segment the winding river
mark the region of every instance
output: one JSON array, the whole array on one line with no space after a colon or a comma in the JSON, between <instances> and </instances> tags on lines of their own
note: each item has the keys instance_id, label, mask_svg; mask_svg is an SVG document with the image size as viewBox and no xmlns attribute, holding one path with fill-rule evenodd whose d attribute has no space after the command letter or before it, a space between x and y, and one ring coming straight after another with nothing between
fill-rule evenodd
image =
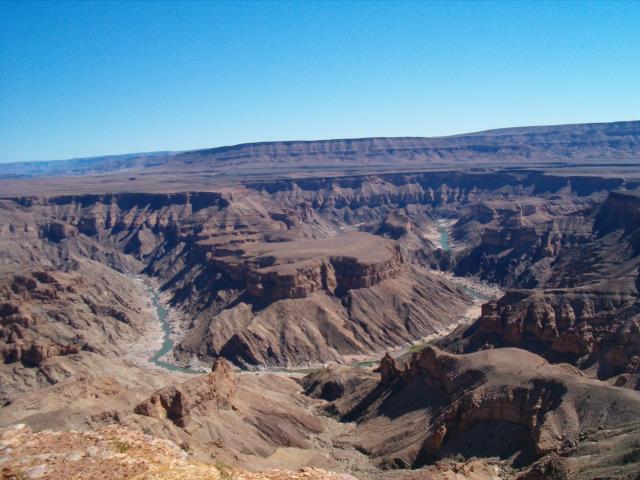
<instances>
[{"instance_id":1,"label":"winding river","mask_svg":"<svg viewBox=\"0 0 640 480\"><path fill-rule=\"evenodd\" d=\"M161 324L163 335L163 343L161 347L149 360L153 364L169 371L190 374L201 374L205 372L182 367L167 362L161 359L174 348L174 342L171 337L172 331L169 321L169 310L163 306L160 300L160 292L152 287L147 285L147 290L156 311L156 315ZM450 279L460 285L477 303L489 300L491 297L475 288L473 283L459 277L454 277ZM446 253L451 250L448 232L445 221L438 220L438 229L442 248ZM300 373L304 367L287 368L282 366L275 368L263 368L251 371L278 373ZM412 346L398 349L394 352L394 356L400 356L417 350L433 342L422 342L418 341ZM380 355L375 355L365 361L355 362L353 366L370 366L378 363ZM305 369L311 371L314 369Z\"/></svg>"},{"instance_id":2,"label":"winding river","mask_svg":"<svg viewBox=\"0 0 640 480\"><path fill-rule=\"evenodd\" d=\"M174 342L171 338L172 330L168 320L169 312L160 302L160 292L149 286L147 290L151 298L153 306L156 310L156 315L161 324L163 335L163 343L160 349L150 358L150 362L161 368L174 372L178 372L192 374L201 374L204 372L181 367L161 360L162 357L173 349Z\"/></svg>"}]
</instances>

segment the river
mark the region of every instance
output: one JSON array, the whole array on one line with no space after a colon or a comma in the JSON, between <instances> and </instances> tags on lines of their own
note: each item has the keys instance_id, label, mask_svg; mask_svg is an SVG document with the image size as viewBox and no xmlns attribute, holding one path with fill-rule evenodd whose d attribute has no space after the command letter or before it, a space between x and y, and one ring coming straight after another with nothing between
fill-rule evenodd
<instances>
[{"instance_id":1,"label":"river","mask_svg":"<svg viewBox=\"0 0 640 480\"><path fill-rule=\"evenodd\" d=\"M149 360L158 367L174 372L193 374L201 374L206 372L182 367L167 362L161 359L173 349L172 329L169 320L169 310L163 306L160 300L160 292L147 284L147 290L156 311L156 316L161 324L163 335L163 343L161 347ZM464 289L474 300L474 306L461 318L461 322L469 322L474 320L473 316L479 305L493 298L500 293L499 289L475 280L455 276L449 273L441 272L433 272L444 276ZM393 349L393 355L397 357L420 350L448 333L446 332L416 341L412 345ZM448 253L451 249L446 220L438 220L438 229L442 249ZM289 373L302 373L313 371L315 368L296 367L292 368L280 367L273 368L260 368L254 372ZM374 355L350 364L360 366L368 366L378 363L381 355ZM456 325L452 325L452 330ZM473 312L472 316L468 315Z\"/></svg>"},{"instance_id":2,"label":"river","mask_svg":"<svg viewBox=\"0 0 640 480\"><path fill-rule=\"evenodd\" d=\"M446 222L442 220L438 220L437 224L438 226L438 230L440 234L440 241L442 249L446 252L449 252L451 248L450 249L449 237Z\"/></svg>"},{"instance_id":3,"label":"river","mask_svg":"<svg viewBox=\"0 0 640 480\"><path fill-rule=\"evenodd\" d=\"M181 367L162 360L160 359L172 350L174 345L174 341L171 337L172 331L171 326L168 320L169 314L168 309L163 306L160 300L160 292L148 285L147 290L151 298L152 303L156 311L156 315L161 325L163 334L163 343L160 349L150 358L150 362L161 368L174 372L178 372L192 374L202 374L203 372Z\"/></svg>"}]
</instances>

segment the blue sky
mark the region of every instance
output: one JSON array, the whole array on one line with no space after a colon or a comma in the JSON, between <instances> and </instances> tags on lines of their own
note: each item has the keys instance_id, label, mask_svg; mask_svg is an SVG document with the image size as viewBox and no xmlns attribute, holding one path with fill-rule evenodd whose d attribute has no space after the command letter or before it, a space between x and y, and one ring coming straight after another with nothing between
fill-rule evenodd
<instances>
[{"instance_id":1,"label":"blue sky","mask_svg":"<svg viewBox=\"0 0 640 480\"><path fill-rule=\"evenodd\" d=\"M640 119L640 2L530 2L460 2L407 3L327 2L268 3L264 2L159 3L58 3L0 3L0 162L52 159L146 151L192 149L256 141L381 136L435 136L509 126Z\"/></svg>"}]
</instances>

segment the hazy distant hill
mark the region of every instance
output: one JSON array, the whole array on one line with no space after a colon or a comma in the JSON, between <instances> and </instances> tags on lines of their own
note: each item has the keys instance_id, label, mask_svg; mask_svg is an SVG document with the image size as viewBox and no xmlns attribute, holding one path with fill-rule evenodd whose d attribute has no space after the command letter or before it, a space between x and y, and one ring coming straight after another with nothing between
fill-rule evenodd
<instances>
[{"instance_id":1,"label":"hazy distant hill","mask_svg":"<svg viewBox=\"0 0 640 480\"><path fill-rule=\"evenodd\" d=\"M259 169L311 169L336 166L348 167L367 166L482 164L527 164L560 162L611 163L619 162L626 163L640 160L640 121L511 128L444 137L415 137L344 139L309 141L288 141L253 143L184 152L160 152L131 154L56 161L9 163L1 166L1 176L81 174L143 169L157 171L190 171L223 170L240 166Z\"/></svg>"}]
</instances>

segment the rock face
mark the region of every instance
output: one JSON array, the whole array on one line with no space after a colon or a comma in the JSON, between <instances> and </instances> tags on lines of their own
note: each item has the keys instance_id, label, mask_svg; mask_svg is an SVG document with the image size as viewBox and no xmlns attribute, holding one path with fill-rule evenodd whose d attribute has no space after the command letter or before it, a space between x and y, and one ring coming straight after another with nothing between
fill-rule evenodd
<instances>
[{"instance_id":1,"label":"rock face","mask_svg":"<svg viewBox=\"0 0 640 480\"><path fill-rule=\"evenodd\" d=\"M82 347L81 345L67 345L63 346L53 345L35 342L31 343L17 342L19 343L11 343L3 345L0 353L5 363L21 362L26 366L33 367L37 367L42 365L44 361L51 357L78 353Z\"/></svg>"},{"instance_id":2,"label":"rock face","mask_svg":"<svg viewBox=\"0 0 640 480\"><path fill-rule=\"evenodd\" d=\"M353 432L342 437L342 441L352 443L384 465L398 467L428 464L448 456L472 456L509 458L514 468L527 472L530 464L541 465L556 455L563 455L576 465L575 472L585 468L581 459L571 458L577 446L595 431L610 431L609 441L618 443L621 449L633 449L626 426L638 434L637 413L640 406L640 397L634 392L613 387L588 378L577 369L566 365L551 365L539 356L519 349L505 348L488 350L465 355L454 355L433 347L429 347L414 355L405 366L387 356L382 361L380 367L381 380L377 385L368 383L368 391L342 395L336 402L343 420L356 421L357 426ZM589 440L592 452L609 450L609 443ZM352 379L361 378L361 372L351 369ZM322 390L322 385L315 385L314 391ZM626 471L630 472L635 468L629 464Z\"/></svg>"},{"instance_id":3,"label":"rock face","mask_svg":"<svg viewBox=\"0 0 640 480\"><path fill-rule=\"evenodd\" d=\"M380 374L380 383L383 385L388 385L394 381L398 376L401 370L401 368L397 361L387 352L383 358L381 359L380 364L377 370Z\"/></svg>"},{"instance_id":4,"label":"rock face","mask_svg":"<svg viewBox=\"0 0 640 480\"><path fill-rule=\"evenodd\" d=\"M492 351L483 360L501 370L500 375L514 375L515 382L510 384L491 385L491 380L484 371L485 365L472 366L477 359L469 359L467 365L462 364L458 358L435 348L427 348L415 357L404 371L397 371L394 378L387 373L387 378L383 378L388 384L397 379L409 384L413 381L424 381L429 389L444 393L449 397L450 401L432 421L433 425L425 440L421 453L425 458L434 457L443 449L447 436L462 435L476 424L487 422L507 422L525 428L536 455L543 455L561 448L563 444L571 444L577 440L579 425L567 425L567 419L573 420L578 414L570 406L566 412L560 407L567 390L566 386L552 378L528 378L528 384L520 385L514 370L509 370L506 365L500 364L507 358L521 362L536 362L539 368L544 368L545 364L535 357L516 352Z\"/></svg>"},{"instance_id":5,"label":"rock face","mask_svg":"<svg viewBox=\"0 0 640 480\"><path fill-rule=\"evenodd\" d=\"M490 347L516 346L538 353L553 362L569 362L584 369L590 369L597 377L605 380L621 375L620 384L634 388L640 357L639 329L640 303L638 269L640 265L638 242L640 235L640 197L631 193L610 192L603 203L582 210L566 211L563 218L555 217L551 221L541 216L526 221L512 222L512 217L499 211L496 222L504 227L486 230L479 244L459 258L456 269L461 273L473 271L488 279L501 279L503 284L520 288L510 290L503 298L483 306L481 317L463 333L440 342L443 347L456 352L468 352Z\"/></svg>"},{"instance_id":6,"label":"rock face","mask_svg":"<svg viewBox=\"0 0 640 480\"><path fill-rule=\"evenodd\" d=\"M637 298L631 294L573 290L546 292L511 291L500 300L483 305L481 318L457 340L443 342L448 348L461 351L472 351L489 347L519 346L534 351L555 362L566 361L584 368L598 365L597 375L604 380L623 373L634 374L638 372L640 361L640 317L637 313Z\"/></svg>"},{"instance_id":7,"label":"rock face","mask_svg":"<svg viewBox=\"0 0 640 480\"><path fill-rule=\"evenodd\" d=\"M318 416L315 411L315 402L301 395L299 383L283 375L263 373L259 375L247 373L240 375L233 374L229 362L219 359L210 374L193 376L182 382L169 376L165 381L167 386L150 395L146 400L120 414L123 423L164 438L170 438L182 445L198 458L207 459L214 453L229 462L256 467L260 465L269 466L290 465L300 465L293 456L290 462L279 457L279 449L315 450L317 436L327 428L328 419ZM316 461L311 451L306 464L316 466L336 464Z\"/></svg>"},{"instance_id":8,"label":"rock face","mask_svg":"<svg viewBox=\"0 0 640 480\"><path fill-rule=\"evenodd\" d=\"M223 356L240 365L295 365L344 359L346 355L372 353L435 333L458 319L469 304L464 292L434 279L418 267L446 268L453 265L460 274L475 273L489 280L520 287L574 287L580 277L564 266L584 262L593 280L605 260L612 267L607 276L619 276L616 243L600 226L611 222L597 219L594 208L603 189L634 188L634 180L572 176L562 177L535 172L493 172L441 171L437 172L255 181L216 192L75 194L50 197L22 197L0 200L0 240L14 264L37 264L54 270L73 271L87 259L120 272L150 274L158 279L183 320L176 327L185 334L176 348L175 359L185 364ZM461 217L452 230L457 252L444 252L431 240L438 216ZM126 309L94 302L92 313L131 322L134 316ZM26 342L23 349L11 346L4 357L17 358L32 347ZM44 343L44 356L50 343L63 351L72 340ZM557 273L550 276L548 266L555 261Z\"/></svg>"},{"instance_id":9,"label":"rock face","mask_svg":"<svg viewBox=\"0 0 640 480\"><path fill-rule=\"evenodd\" d=\"M180 362L207 361L222 355L241 365L295 365L343 359L344 355L366 353L438 331L463 313L469 301L464 292L414 270L407 264L401 245L389 239L364 232L342 231L336 220L322 217L305 200L278 203L251 190L239 189L223 193L209 193L69 195L58 197L25 197L2 201L0 239L7 247L8 261L18 264L41 263L55 270L78 270L87 259L128 274L143 271L159 278L171 297L171 303L189 320L178 327L186 332L175 353ZM87 300L93 314L110 316L128 324L137 316L126 309ZM415 297L410 281L418 282L422 301L413 308L407 308L400 303ZM44 356L65 352L68 344L77 342L61 339L53 349L43 350ZM7 347L5 357L16 359L32 347ZM374 311L378 316L369 330L363 326L364 309ZM10 248L15 243L25 244L25 249ZM51 231L52 223L65 227ZM393 335L382 335L382 330L392 331Z\"/></svg>"},{"instance_id":10,"label":"rock face","mask_svg":"<svg viewBox=\"0 0 640 480\"><path fill-rule=\"evenodd\" d=\"M76 272L70 274L59 272L38 270L27 273L10 276L0 279L0 324L0 355L5 364L21 362L25 367L40 367L48 359L55 356L75 354L85 350L91 351L100 350L105 351L117 349L119 343L142 332L142 323L135 318L142 307L134 292L127 292L119 282L120 276L99 265L82 264L78 269L91 278L114 283L110 284L89 284L83 276ZM120 338L114 342L108 342L97 332L99 324L104 331L118 332Z\"/></svg>"},{"instance_id":11,"label":"rock face","mask_svg":"<svg viewBox=\"0 0 640 480\"><path fill-rule=\"evenodd\" d=\"M465 292L434 275L404 265L396 278L386 279L369 288L352 288L341 294L339 290L334 294L325 290L315 291L303 298L285 299L270 303L241 293L231 305L224 309L201 313L193 322L202 325L186 333L175 352L179 356L223 356L240 365L303 365L331 361L338 361L351 354L363 354L433 334L456 321L469 304Z\"/></svg>"},{"instance_id":12,"label":"rock face","mask_svg":"<svg viewBox=\"0 0 640 480\"><path fill-rule=\"evenodd\" d=\"M237 388L237 381L229 363L223 359L218 359L213 365L211 373L187 381L177 387L173 386L167 387L157 391L149 398L135 407L135 413L152 417L158 419L169 419L178 426L183 427L187 426L191 412L202 404L219 409L230 409L232 405L232 400Z\"/></svg>"},{"instance_id":13,"label":"rock face","mask_svg":"<svg viewBox=\"0 0 640 480\"><path fill-rule=\"evenodd\" d=\"M473 218L489 223L485 213L477 210L479 204L514 223L523 220L540 220L541 214L563 216L576 211L583 201L588 205L592 204L587 197L605 191L620 189L635 190L640 184L637 179L606 178L579 176L560 177L531 171L515 173L504 170L488 172L471 172L453 170L441 172L365 175L345 177L267 180L247 184L249 188L267 195L279 204L309 204L315 211L325 214L343 213L344 209L351 210L352 215L362 208L372 209L386 206L381 219L387 222L387 228L393 224L406 230L408 226L402 219L407 216L406 208L411 205L427 205L434 207L465 205L465 209L456 214L468 214ZM404 208L405 212L395 211L392 207ZM479 218L473 213L480 213Z\"/></svg>"},{"instance_id":14,"label":"rock face","mask_svg":"<svg viewBox=\"0 0 640 480\"><path fill-rule=\"evenodd\" d=\"M156 162L145 175L88 176L72 188L66 178L26 179L0 183L0 426L23 421L38 429L96 428L115 423L173 440L204 462L214 457L258 469L283 462L295 469L304 464L362 472L362 477L432 478L489 477L508 472L532 478L568 476L610 478L629 476L637 470L638 357L640 277L637 179L573 175L497 167L495 162L529 160L570 162L634 157L638 123L565 129L493 132L448 139L407 139L265 144L170 156L120 159L130 167ZM475 284L429 270L444 269L498 283L509 291L502 299L487 303L475 324L461 327L438 348L429 348L409 359L384 356L377 371L336 365L316 371L298 383L288 375L248 372L235 376L228 365L280 367L351 361L452 329L473 304L463 286ZM152 276L173 313L168 317L178 339L172 354L182 365L199 366L216 360L212 373L187 378L146 365L162 336L138 274ZM312 170L241 177L256 165L269 170L276 155L283 166L319 160L318 169L349 163L356 168L324 175ZM407 172L406 165L435 160L467 162L465 169ZM393 158L400 173L358 174L359 167ZM381 473L379 468L424 466L420 471ZM468 163L484 158L494 163L470 169ZM102 191L105 187L121 193L81 194ZM322 406L333 416L317 415Z\"/></svg>"},{"instance_id":15,"label":"rock face","mask_svg":"<svg viewBox=\"0 0 640 480\"><path fill-rule=\"evenodd\" d=\"M351 398L359 392L368 393L378 381L378 375L365 369L355 374L353 369L349 367L338 365L331 365L305 376L302 380L305 395L316 398L332 402L332 413L336 413L345 414L338 408L340 399L347 397Z\"/></svg>"},{"instance_id":16,"label":"rock face","mask_svg":"<svg viewBox=\"0 0 640 480\"><path fill-rule=\"evenodd\" d=\"M249 294L256 298L265 299L271 302L288 298L304 298L316 291L324 291L330 294L343 293L351 289L371 287L387 279L397 278L403 262L402 254L398 245L379 237L360 232L352 232L339 236L316 240L310 239L242 246L236 250L230 250L219 253L213 248L213 263L234 279L242 279Z\"/></svg>"},{"instance_id":17,"label":"rock face","mask_svg":"<svg viewBox=\"0 0 640 480\"><path fill-rule=\"evenodd\" d=\"M617 230L622 230L626 234L633 234L637 231L640 224L640 195L627 192L611 192L598 211L594 223L594 230L602 236Z\"/></svg>"}]
</instances>

